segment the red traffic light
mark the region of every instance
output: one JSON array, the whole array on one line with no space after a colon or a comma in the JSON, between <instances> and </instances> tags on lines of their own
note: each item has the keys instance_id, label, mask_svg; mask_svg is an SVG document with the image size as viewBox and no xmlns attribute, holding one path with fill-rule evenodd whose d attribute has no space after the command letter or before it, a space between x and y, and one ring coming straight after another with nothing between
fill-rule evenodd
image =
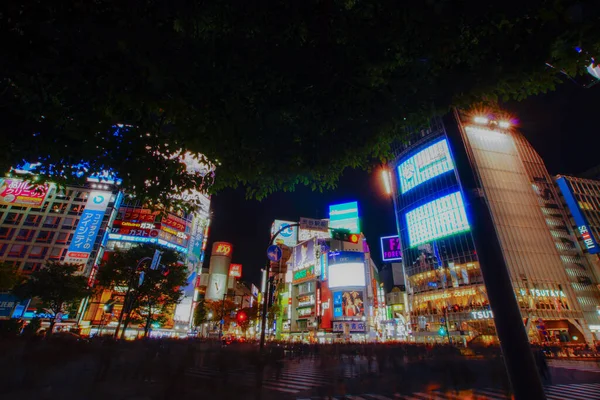
<instances>
[{"instance_id":1,"label":"red traffic light","mask_svg":"<svg viewBox=\"0 0 600 400\"><path fill-rule=\"evenodd\" d=\"M247 318L247 316L245 312L238 312L237 316L237 320L241 322L246 320Z\"/></svg>"},{"instance_id":2,"label":"red traffic light","mask_svg":"<svg viewBox=\"0 0 600 400\"><path fill-rule=\"evenodd\" d=\"M360 236L357 234L351 234L349 237L349 241L352 243L358 243L360 239Z\"/></svg>"}]
</instances>

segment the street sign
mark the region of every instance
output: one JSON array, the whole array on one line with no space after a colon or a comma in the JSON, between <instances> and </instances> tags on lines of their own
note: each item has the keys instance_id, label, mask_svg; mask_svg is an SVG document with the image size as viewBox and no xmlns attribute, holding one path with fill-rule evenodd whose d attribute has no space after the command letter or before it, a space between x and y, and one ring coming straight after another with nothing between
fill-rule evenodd
<instances>
[{"instance_id":1,"label":"street sign","mask_svg":"<svg viewBox=\"0 0 600 400\"><path fill-rule=\"evenodd\" d=\"M267 255L268 259L274 262L278 262L281 258L282 256L282 252L281 248L276 245L272 245L268 247L267 251Z\"/></svg>"},{"instance_id":2,"label":"street sign","mask_svg":"<svg viewBox=\"0 0 600 400\"><path fill-rule=\"evenodd\" d=\"M443 318L440 318L440 323L443 323L441 324L445 323L445 318L441 317Z\"/></svg>"},{"instance_id":3,"label":"street sign","mask_svg":"<svg viewBox=\"0 0 600 400\"><path fill-rule=\"evenodd\" d=\"M308 230L317 231L328 232L329 228L329 221L327 220L314 219L301 217L299 221L300 229L304 229Z\"/></svg>"}]
</instances>

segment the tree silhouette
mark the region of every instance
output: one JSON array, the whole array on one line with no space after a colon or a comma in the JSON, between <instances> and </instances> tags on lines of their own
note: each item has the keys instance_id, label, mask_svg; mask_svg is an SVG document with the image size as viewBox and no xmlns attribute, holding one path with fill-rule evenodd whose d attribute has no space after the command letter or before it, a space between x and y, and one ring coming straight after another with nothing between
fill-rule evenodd
<instances>
[{"instance_id":1,"label":"tree silhouette","mask_svg":"<svg viewBox=\"0 0 600 400\"><path fill-rule=\"evenodd\" d=\"M50 321L50 325L47 335L51 335L59 314L64 313L74 302L80 300L91 293L87 286L87 278L76 274L79 270L79 266L72 264L63 264L52 262L47 262L42 268L32 273L27 280L14 288L13 292L22 299L33 298L38 298L46 308L50 310L54 316Z\"/></svg>"}]
</instances>

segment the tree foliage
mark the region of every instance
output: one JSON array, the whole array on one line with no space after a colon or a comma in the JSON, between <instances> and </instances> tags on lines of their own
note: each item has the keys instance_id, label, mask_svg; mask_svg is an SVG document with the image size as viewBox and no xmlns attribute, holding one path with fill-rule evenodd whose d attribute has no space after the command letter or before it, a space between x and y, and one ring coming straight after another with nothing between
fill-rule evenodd
<instances>
[{"instance_id":1,"label":"tree foliage","mask_svg":"<svg viewBox=\"0 0 600 400\"><path fill-rule=\"evenodd\" d=\"M123 332L131 321L143 321L146 335L153 322L162 322L164 318L181 299L183 295L181 288L185 285L188 273L186 267L180 263L178 254L172 250L160 249L151 245L141 245L125 251L118 251L114 253L100 267L97 275L98 285L108 288L121 287L130 287L128 299L123 298L127 314L124 325ZM162 252L160 266L155 269L151 269L151 261L156 249Z\"/></svg>"},{"instance_id":2,"label":"tree foliage","mask_svg":"<svg viewBox=\"0 0 600 400\"><path fill-rule=\"evenodd\" d=\"M259 315L259 305L256 301L252 307L247 307L243 308L238 312L244 314L245 318L242 319L238 318L237 321L243 333L245 333L250 326L253 321L256 322Z\"/></svg>"},{"instance_id":3,"label":"tree foliage","mask_svg":"<svg viewBox=\"0 0 600 400\"><path fill-rule=\"evenodd\" d=\"M235 302L229 299L223 300L205 300L205 306L208 312L212 314L212 318L208 318L218 324L222 318L224 322L223 330L227 330L234 319L233 314L237 308Z\"/></svg>"},{"instance_id":4,"label":"tree foliage","mask_svg":"<svg viewBox=\"0 0 600 400\"><path fill-rule=\"evenodd\" d=\"M0 262L0 292L5 292L10 291L14 287L20 282L22 278L18 270L14 265L3 262Z\"/></svg>"},{"instance_id":5,"label":"tree foliage","mask_svg":"<svg viewBox=\"0 0 600 400\"><path fill-rule=\"evenodd\" d=\"M201 326L203 324L208 321L207 320L208 312L205 303L205 299L200 299L202 300L199 300L194 310L193 317L193 323L195 327Z\"/></svg>"},{"instance_id":6,"label":"tree foliage","mask_svg":"<svg viewBox=\"0 0 600 400\"><path fill-rule=\"evenodd\" d=\"M251 2L213 1L194 2L97 0L91 3L69 0L54 2L3 2L0 11L5 45L0 66L2 74L0 100L4 134L1 143L6 152L0 164L2 171L24 160L43 159L45 165L53 165L55 178L73 179L67 166L87 161L91 170L115 169L124 180L122 186L139 197L170 203L169 194L210 184L213 176L187 175L174 156L183 149L202 154L219 166L213 190L244 185L250 196L261 197L275 190L291 190L297 184L311 185L314 189L331 188L346 167L366 167L372 159L387 158L391 141L400 137L406 124L415 124L450 107L482 99L521 98L552 89L559 81L559 70L575 75L592 54L600 55L598 3L593 1L533 0L521 3L435 0L399 3L395 1L323 0ZM114 131L115 124L124 124L117 135ZM586 50L580 54L574 51L575 45Z\"/></svg>"},{"instance_id":7,"label":"tree foliage","mask_svg":"<svg viewBox=\"0 0 600 400\"><path fill-rule=\"evenodd\" d=\"M45 308L49 309L55 316L66 311L72 305L91 293L87 286L87 278L77 274L79 267L73 264L63 264L52 262L47 262L42 268L32 273L28 279L13 289L13 293L22 299L35 298L39 299L43 304ZM51 334L56 320L52 317L48 334Z\"/></svg>"}]
</instances>

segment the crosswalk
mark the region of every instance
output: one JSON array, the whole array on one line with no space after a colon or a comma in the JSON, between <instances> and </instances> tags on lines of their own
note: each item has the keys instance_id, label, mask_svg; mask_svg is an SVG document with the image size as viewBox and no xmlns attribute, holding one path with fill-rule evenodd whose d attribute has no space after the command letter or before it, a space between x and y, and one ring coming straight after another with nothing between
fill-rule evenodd
<instances>
[{"instance_id":1,"label":"crosswalk","mask_svg":"<svg viewBox=\"0 0 600 400\"><path fill-rule=\"evenodd\" d=\"M299 362L291 362L287 363L278 377L272 368L267 368L264 373L262 385L263 389L275 391L287 394L295 394L331 384L337 377L349 378L356 377L360 373L358 369L351 366L347 366L342 369L328 371L324 371L316 365L317 361L309 360L303 360ZM251 387L255 387L257 380L257 373L255 369L243 368L245 369L232 369L228 371L228 382L233 382L237 385ZM214 380L223 378L223 374L215 368L205 367L191 368L186 371L187 376L196 377L202 379Z\"/></svg>"},{"instance_id":2,"label":"crosswalk","mask_svg":"<svg viewBox=\"0 0 600 400\"><path fill-rule=\"evenodd\" d=\"M498 389L477 389L477 390L447 393L438 391L410 393L410 395L402 394L385 395L373 394L350 395L327 397L321 397L299 398L296 400L400 400L505 400L510 399L507 394ZM600 383L581 383L579 384L563 384L547 386L545 388L546 396L548 400L600 400Z\"/></svg>"},{"instance_id":3,"label":"crosswalk","mask_svg":"<svg viewBox=\"0 0 600 400\"><path fill-rule=\"evenodd\" d=\"M549 366L554 368L558 368L576 371L591 372L596 373L600 373L600 363L596 361L596 362L592 361L580 362L573 362L565 360L552 360L549 362Z\"/></svg>"}]
</instances>

